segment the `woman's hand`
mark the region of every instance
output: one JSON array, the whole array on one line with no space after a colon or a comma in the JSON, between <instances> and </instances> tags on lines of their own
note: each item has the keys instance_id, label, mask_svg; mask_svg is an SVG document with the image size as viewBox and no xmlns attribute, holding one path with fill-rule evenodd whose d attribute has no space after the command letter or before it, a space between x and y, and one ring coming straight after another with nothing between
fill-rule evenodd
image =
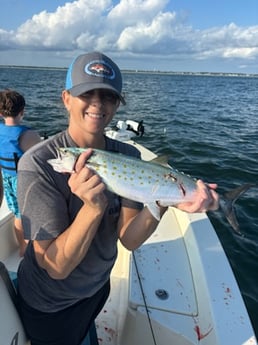
<instances>
[{"instance_id":1,"label":"woman's hand","mask_svg":"<svg viewBox=\"0 0 258 345\"><path fill-rule=\"evenodd\" d=\"M217 188L217 184L205 184L202 180L198 180L197 183L196 197L195 197L194 201L190 202L182 203L176 205L177 208L183 211L190 213L206 212L212 210L217 210L219 206L219 196L216 192L215 189Z\"/></svg>"},{"instance_id":2,"label":"woman's hand","mask_svg":"<svg viewBox=\"0 0 258 345\"><path fill-rule=\"evenodd\" d=\"M68 181L70 187L72 192L76 195L86 204L87 204L93 208L105 209L107 205L107 199L104 192L106 188L105 184L101 180L100 176L86 166L87 159L89 158L92 153L91 148L81 154L78 159L75 165L74 169L74 173L72 173Z\"/></svg>"}]
</instances>

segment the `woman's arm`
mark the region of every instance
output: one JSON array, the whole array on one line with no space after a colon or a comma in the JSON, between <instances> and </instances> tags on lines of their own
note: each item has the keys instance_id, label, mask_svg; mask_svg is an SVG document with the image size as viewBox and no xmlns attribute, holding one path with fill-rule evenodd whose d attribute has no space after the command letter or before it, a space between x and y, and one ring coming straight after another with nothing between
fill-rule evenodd
<instances>
[{"instance_id":1,"label":"woman's arm","mask_svg":"<svg viewBox=\"0 0 258 345\"><path fill-rule=\"evenodd\" d=\"M66 230L53 240L43 241L33 241L34 249L38 264L47 271L50 276L54 279L65 279L84 258L93 239L97 231L107 205L107 200L104 193L105 185L101 180L99 176L95 174L85 166L85 157L90 154L86 151L78 160L75 167L75 173L71 174L68 182L72 193L76 195L83 201L83 205L74 220Z\"/></svg>"},{"instance_id":2,"label":"woman's arm","mask_svg":"<svg viewBox=\"0 0 258 345\"><path fill-rule=\"evenodd\" d=\"M130 250L133 250L137 248L148 239L155 230L159 222L151 214L147 207L144 207L142 211L135 210L123 207L121 211L118 226L118 231L120 240L125 247ZM197 184L196 196L193 202L182 203L177 205L176 207L188 213L203 212L210 210L217 210L219 202L219 197L215 190L217 186L216 184L210 184L206 185L203 181L199 180ZM166 210L165 208L160 207L160 216L162 217Z\"/></svg>"}]
</instances>

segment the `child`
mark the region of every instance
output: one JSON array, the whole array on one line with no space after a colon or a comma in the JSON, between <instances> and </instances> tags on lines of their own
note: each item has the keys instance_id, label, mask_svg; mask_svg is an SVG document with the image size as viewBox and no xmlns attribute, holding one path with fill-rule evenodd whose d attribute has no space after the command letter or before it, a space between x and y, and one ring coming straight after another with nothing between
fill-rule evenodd
<instances>
[{"instance_id":1,"label":"child","mask_svg":"<svg viewBox=\"0 0 258 345\"><path fill-rule=\"evenodd\" d=\"M18 161L22 154L32 146L41 140L39 135L28 127L20 125L24 115L25 101L24 96L13 90L6 89L6 90L0 92L0 113L5 123L0 123L0 166L2 174L4 193L9 209L15 214L14 227L19 246L20 246L20 256L23 256L27 245L24 239L22 226L16 194L17 182L17 167Z\"/></svg>"}]
</instances>

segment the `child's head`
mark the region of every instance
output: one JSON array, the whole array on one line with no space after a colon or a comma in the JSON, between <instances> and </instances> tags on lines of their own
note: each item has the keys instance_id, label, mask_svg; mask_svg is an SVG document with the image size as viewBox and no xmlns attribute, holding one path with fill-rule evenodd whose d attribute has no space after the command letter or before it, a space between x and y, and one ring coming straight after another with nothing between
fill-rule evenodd
<instances>
[{"instance_id":1,"label":"child's head","mask_svg":"<svg viewBox=\"0 0 258 345\"><path fill-rule=\"evenodd\" d=\"M23 96L14 90L7 89L0 92L0 113L4 118L7 117L15 117L22 113L25 107L25 100Z\"/></svg>"}]
</instances>

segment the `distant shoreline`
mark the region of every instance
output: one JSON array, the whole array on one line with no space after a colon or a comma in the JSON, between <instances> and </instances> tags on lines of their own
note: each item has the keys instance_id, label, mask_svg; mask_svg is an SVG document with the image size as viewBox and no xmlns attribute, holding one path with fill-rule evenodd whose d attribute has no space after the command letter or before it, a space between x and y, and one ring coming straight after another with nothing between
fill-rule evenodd
<instances>
[{"instance_id":1,"label":"distant shoreline","mask_svg":"<svg viewBox=\"0 0 258 345\"><path fill-rule=\"evenodd\" d=\"M253 77L257 78L258 74L241 73L237 73L215 72L185 72L175 71L143 70L135 70L121 69L122 73L139 74L153 74L166 75L199 76L219 76L240 77ZM0 65L0 69L6 68L15 69L23 69L44 70L61 70L66 71L68 67L50 67L32 66L28 66L8 65Z\"/></svg>"}]
</instances>

